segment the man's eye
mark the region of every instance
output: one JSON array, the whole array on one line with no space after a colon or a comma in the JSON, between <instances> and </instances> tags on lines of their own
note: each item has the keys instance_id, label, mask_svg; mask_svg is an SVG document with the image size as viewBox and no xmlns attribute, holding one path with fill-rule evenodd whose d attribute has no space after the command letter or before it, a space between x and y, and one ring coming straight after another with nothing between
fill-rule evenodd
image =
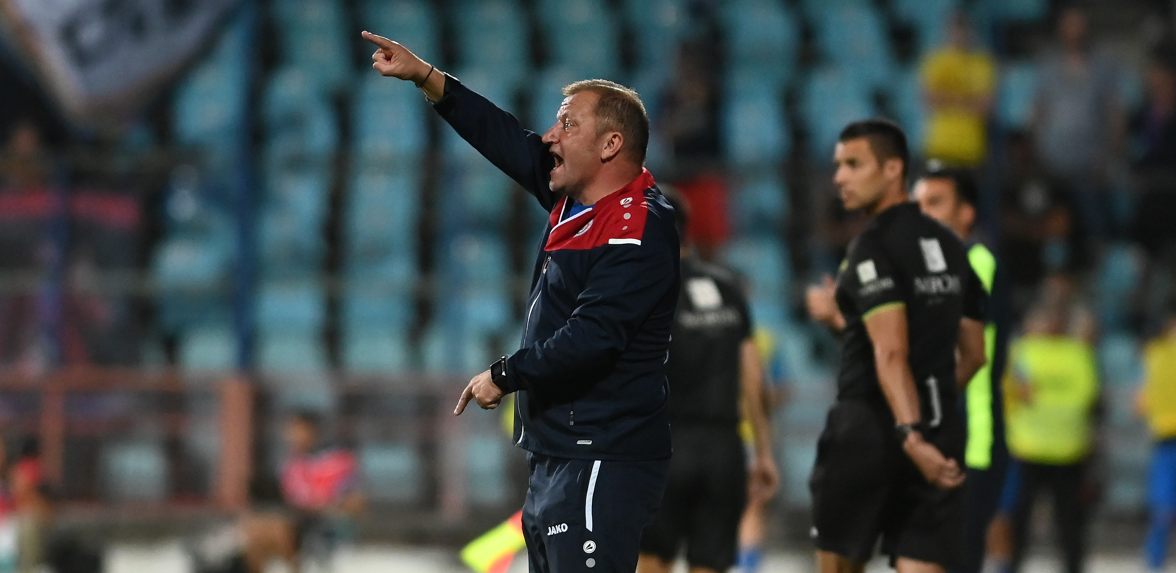
<instances>
[{"instance_id":1,"label":"man's eye","mask_svg":"<svg viewBox=\"0 0 1176 573\"><path fill-rule=\"evenodd\" d=\"M572 124L569 119L568 121L566 118L563 122L563 128L567 131L571 129Z\"/></svg>"}]
</instances>

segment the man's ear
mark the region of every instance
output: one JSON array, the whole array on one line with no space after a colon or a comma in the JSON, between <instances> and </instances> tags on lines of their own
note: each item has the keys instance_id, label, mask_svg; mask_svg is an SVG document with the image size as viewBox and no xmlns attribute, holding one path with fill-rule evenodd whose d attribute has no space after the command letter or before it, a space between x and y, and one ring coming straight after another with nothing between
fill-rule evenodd
<instances>
[{"instance_id":1,"label":"man's ear","mask_svg":"<svg viewBox=\"0 0 1176 573\"><path fill-rule=\"evenodd\" d=\"M883 164L883 170L884 176L888 179L902 179L903 175L903 170L904 164L902 160L897 158L889 158Z\"/></svg>"},{"instance_id":2,"label":"man's ear","mask_svg":"<svg viewBox=\"0 0 1176 573\"><path fill-rule=\"evenodd\" d=\"M624 145L624 138L622 133L613 131L615 132L609 132L603 135L604 141L601 150L601 163L610 161L619 155Z\"/></svg>"},{"instance_id":3,"label":"man's ear","mask_svg":"<svg viewBox=\"0 0 1176 573\"><path fill-rule=\"evenodd\" d=\"M961 221L967 229L971 229L975 224L977 213L976 209L972 204L961 201L959 215Z\"/></svg>"}]
</instances>

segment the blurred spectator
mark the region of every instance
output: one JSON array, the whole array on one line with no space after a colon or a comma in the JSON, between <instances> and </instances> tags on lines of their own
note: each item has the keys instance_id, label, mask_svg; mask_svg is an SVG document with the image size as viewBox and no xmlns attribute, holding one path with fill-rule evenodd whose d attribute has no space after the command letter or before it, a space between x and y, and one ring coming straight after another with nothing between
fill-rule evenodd
<instances>
[{"instance_id":1,"label":"blurred spectator","mask_svg":"<svg viewBox=\"0 0 1176 573\"><path fill-rule=\"evenodd\" d=\"M718 89L713 71L718 68L711 60L709 51L699 49L690 43L684 43L679 50L675 76L662 93L659 116L653 123L671 153L671 171L675 174L674 185L690 206L692 214L687 233L702 258L710 261L731 233L727 210L728 184L719 174L720 138Z\"/></svg>"},{"instance_id":2,"label":"blurred spectator","mask_svg":"<svg viewBox=\"0 0 1176 573\"><path fill-rule=\"evenodd\" d=\"M714 72L718 67L711 59L711 51L697 49L687 42L678 50L678 60L673 79L665 88L660 98L659 113L653 124L669 148L675 170L692 170L692 166L713 166L720 154L720 139L718 87Z\"/></svg>"},{"instance_id":3,"label":"blurred spectator","mask_svg":"<svg viewBox=\"0 0 1176 573\"><path fill-rule=\"evenodd\" d=\"M1134 237L1149 255L1146 276L1141 282L1141 292L1134 298L1139 304L1138 312L1142 315L1166 295L1152 291L1153 280L1158 276L1171 275L1176 265L1176 227L1171 223L1176 216L1176 43L1168 42L1154 49L1150 55L1145 75L1145 98L1140 108L1135 111L1130 122L1131 155L1137 188L1141 196L1133 226Z\"/></svg>"},{"instance_id":4,"label":"blurred spectator","mask_svg":"<svg viewBox=\"0 0 1176 573\"><path fill-rule=\"evenodd\" d=\"M1010 451L1020 474L1011 516L1012 536L1012 553L1009 570L1014 573L1020 570L1029 538L1032 509L1043 489L1051 489L1053 514L1067 573L1081 573L1085 563L1087 526L1091 502L1087 490L1087 463L1091 455L1093 434L1092 412L1098 393L1098 371L1092 346L1086 341L1067 333L1069 309L1053 301L1045 301L1031 312L1026 322L1026 333L1010 347L1011 374L1006 392L1007 436Z\"/></svg>"},{"instance_id":5,"label":"blurred spectator","mask_svg":"<svg viewBox=\"0 0 1176 573\"><path fill-rule=\"evenodd\" d=\"M691 178L675 183L675 188L682 196L690 208L692 215L688 223L686 233L701 258L705 260L714 260L717 252L729 238L730 226L727 209L728 187L726 181L716 173L702 173Z\"/></svg>"},{"instance_id":6,"label":"blurred spectator","mask_svg":"<svg viewBox=\"0 0 1176 573\"><path fill-rule=\"evenodd\" d=\"M350 519L362 510L365 501L358 488L357 462L352 452L321 444L321 421L315 413L301 412L292 416L287 423L284 435L290 452L281 470L280 481L283 507L280 511L249 516L242 525L245 560L250 572L260 573L272 559L281 559L296 571L299 554L320 557L332 548Z\"/></svg>"},{"instance_id":7,"label":"blurred spectator","mask_svg":"<svg viewBox=\"0 0 1176 573\"><path fill-rule=\"evenodd\" d=\"M1149 526L1145 542L1145 558L1149 570L1158 572L1163 569L1169 538L1176 520L1176 308L1168 308L1164 331L1147 344L1144 353L1144 378L1137 402L1139 412L1146 420L1154 445L1148 487Z\"/></svg>"},{"instance_id":8,"label":"blurred spectator","mask_svg":"<svg viewBox=\"0 0 1176 573\"><path fill-rule=\"evenodd\" d=\"M28 120L17 121L9 136L6 147L0 159L0 191L9 190L25 191L40 190L48 184L50 172L48 156L41 144L41 133L36 124Z\"/></svg>"},{"instance_id":9,"label":"blurred spectator","mask_svg":"<svg viewBox=\"0 0 1176 573\"><path fill-rule=\"evenodd\" d=\"M1050 272L1080 269L1085 257L1080 228L1074 219L1072 204L1059 183L1045 174L1038 164L1032 146L1024 136L1014 135L1008 142L1009 159L1006 178L1002 186L1001 203L1002 251L1000 255L1018 292L1018 298L1023 300L1034 293L1041 280Z\"/></svg>"},{"instance_id":10,"label":"blurred spectator","mask_svg":"<svg viewBox=\"0 0 1176 573\"><path fill-rule=\"evenodd\" d=\"M925 156L959 166L976 167L984 161L987 149L986 122L991 109L996 82L996 62L986 50L975 46L969 23L963 13L956 13L948 22L948 44L928 54L920 65L920 77L928 112L925 136Z\"/></svg>"},{"instance_id":11,"label":"blurred spectator","mask_svg":"<svg viewBox=\"0 0 1176 573\"><path fill-rule=\"evenodd\" d=\"M1057 30L1059 45L1045 53L1041 60L1032 120L1037 151L1048 173L1062 179L1074 197L1087 234L1093 244L1100 244L1113 229L1109 215L1113 210L1105 208L1108 171L1122 136L1124 119L1117 91L1118 81L1114 62L1107 54L1093 46L1089 37L1087 16L1081 9L1070 7L1060 13Z\"/></svg>"},{"instance_id":12,"label":"blurred spectator","mask_svg":"<svg viewBox=\"0 0 1176 573\"><path fill-rule=\"evenodd\" d=\"M46 547L51 525L51 508L48 488L44 482L39 447L36 439L28 438L21 442L16 459L6 469L6 482L11 505L11 514L4 519L12 519L17 536L17 548L16 571L35 571L49 558L56 555L47 555Z\"/></svg>"}]
</instances>

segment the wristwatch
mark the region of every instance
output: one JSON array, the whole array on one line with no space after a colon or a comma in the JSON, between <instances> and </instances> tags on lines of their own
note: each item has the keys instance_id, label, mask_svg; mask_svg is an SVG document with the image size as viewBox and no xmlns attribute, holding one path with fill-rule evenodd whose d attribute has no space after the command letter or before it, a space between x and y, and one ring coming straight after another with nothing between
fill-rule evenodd
<instances>
[{"instance_id":1,"label":"wristwatch","mask_svg":"<svg viewBox=\"0 0 1176 573\"><path fill-rule=\"evenodd\" d=\"M921 422L917 422L913 424L896 424L894 428L896 438L900 444L903 444L911 433L916 432L923 433L923 426Z\"/></svg>"},{"instance_id":2,"label":"wristwatch","mask_svg":"<svg viewBox=\"0 0 1176 573\"><path fill-rule=\"evenodd\" d=\"M490 373L492 382L501 389L503 388L506 376L506 363L508 356L504 355L497 361L490 366Z\"/></svg>"}]
</instances>

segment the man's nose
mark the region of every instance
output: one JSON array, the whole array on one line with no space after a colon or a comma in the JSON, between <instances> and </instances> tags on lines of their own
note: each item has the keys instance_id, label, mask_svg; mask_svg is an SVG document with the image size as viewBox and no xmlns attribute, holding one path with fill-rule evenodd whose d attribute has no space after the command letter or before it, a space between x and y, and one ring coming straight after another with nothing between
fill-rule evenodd
<instances>
[{"instance_id":1,"label":"man's nose","mask_svg":"<svg viewBox=\"0 0 1176 573\"><path fill-rule=\"evenodd\" d=\"M558 129L557 131L558 124L554 125L545 132L541 140L543 142L549 144L558 143Z\"/></svg>"}]
</instances>

